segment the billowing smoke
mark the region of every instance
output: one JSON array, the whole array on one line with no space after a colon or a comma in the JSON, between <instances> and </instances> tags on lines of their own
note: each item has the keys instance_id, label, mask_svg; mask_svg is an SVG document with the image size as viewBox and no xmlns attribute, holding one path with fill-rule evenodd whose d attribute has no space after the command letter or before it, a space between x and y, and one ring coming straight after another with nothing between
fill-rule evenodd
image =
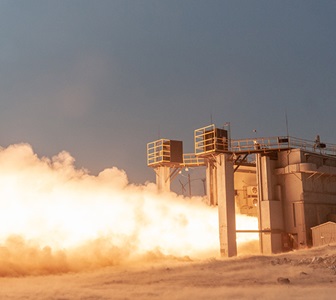
<instances>
[{"instance_id":1,"label":"billowing smoke","mask_svg":"<svg viewBox=\"0 0 336 300\"><path fill-rule=\"evenodd\" d=\"M90 175L85 170L75 169L73 157L65 151L51 158L39 158L28 144L16 144L0 150L0 275L15 276L29 274L42 274L75 271L143 260L155 257L189 257L198 258L217 255L219 249L217 208L207 206L201 197L186 198L172 193L158 194L154 184L138 185L129 184L125 172L116 168L105 169L97 176ZM255 219L239 217L238 223L246 222L249 228L256 226Z\"/></svg>"}]
</instances>

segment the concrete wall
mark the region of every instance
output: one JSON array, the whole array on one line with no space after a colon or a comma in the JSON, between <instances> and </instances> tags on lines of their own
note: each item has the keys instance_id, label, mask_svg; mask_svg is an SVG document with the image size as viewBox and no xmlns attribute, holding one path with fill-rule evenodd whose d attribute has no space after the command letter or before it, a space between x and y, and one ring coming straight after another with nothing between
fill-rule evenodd
<instances>
[{"instance_id":1,"label":"concrete wall","mask_svg":"<svg viewBox=\"0 0 336 300\"><path fill-rule=\"evenodd\" d=\"M335 243L336 241L336 223L332 222L328 222L312 228L312 230L313 246L320 246L325 245L331 243Z\"/></svg>"},{"instance_id":2,"label":"concrete wall","mask_svg":"<svg viewBox=\"0 0 336 300\"><path fill-rule=\"evenodd\" d=\"M328 221L328 214L336 214L336 177L328 176L328 174L323 175L318 173L314 175L310 174L303 174L303 187L304 209L306 226L308 229L317 225L324 223ZM312 239L311 230L307 231L307 244L312 246Z\"/></svg>"},{"instance_id":3,"label":"concrete wall","mask_svg":"<svg viewBox=\"0 0 336 300\"><path fill-rule=\"evenodd\" d=\"M283 151L278 154L278 160L277 165L274 171L278 178L277 181L281 187L281 191L283 202L283 206L285 226L285 230L292 235L296 241L298 248L301 248L312 245L312 239L311 228L327 221L329 213L336 213L336 159L327 159L319 154L307 152L299 149L288 151Z\"/></svg>"}]
</instances>

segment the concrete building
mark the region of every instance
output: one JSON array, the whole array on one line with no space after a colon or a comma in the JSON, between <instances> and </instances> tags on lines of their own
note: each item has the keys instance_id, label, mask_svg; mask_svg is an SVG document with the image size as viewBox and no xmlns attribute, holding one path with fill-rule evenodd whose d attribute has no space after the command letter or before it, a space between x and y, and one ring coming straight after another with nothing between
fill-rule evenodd
<instances>
[{"instance_id":1,"label":"concrete building","mask_svg":"<svg viewBox=\"0 0 336 300\"><path fill-rule=\"evenodd\" d=\"M269 186L273 193L272 197L276 202L278 198L282 202L283 230L290 238L293 248L300 248L313 245L311 228L328 221L328 215L336 213L336 157L301 149L290 149L292 150L278 152L277 159L272 161L268 158L267 164L273 172Z\"/></svg>"}]
</instances>

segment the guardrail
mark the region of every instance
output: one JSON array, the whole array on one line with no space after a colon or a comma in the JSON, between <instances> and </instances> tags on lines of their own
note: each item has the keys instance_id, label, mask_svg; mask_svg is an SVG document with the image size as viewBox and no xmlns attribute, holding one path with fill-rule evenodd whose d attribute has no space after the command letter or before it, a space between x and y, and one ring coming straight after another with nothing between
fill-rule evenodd
<instances>
[{"instance_id":1,"label":"guardrail","mask_svg":"<svg viewBox=\"0 0 336 300\"><path fill-rule=\"evenodd\" d=\"M240 139L238 140L231 140L230 146L230 152L260 152L270 150L277 150L297 148L312 152L318 152L319 154L330 155L336 155L336 145L328 143L321 143L319 140L313 141L287 136L277 136L278 137Z\"/></svg>"},{"instance_id":2,"label":"guardrail","mask_svg":"<svg viewBox=\"0 0 336 300\"><path fill-rule=\"evenodd\" d=\"M194 133L195 155L202 155L215 152L228 152L228 139L227 135L228 135L227 131L223 129L216 128L214 124L195 130Z\"/></svg>"},{"instance_id":3,"label":"guardrail","mask_svg":"<svg viewBox=\"0 0 336 300\"><path fill-rule=\"evenodd\" d=\"M165 139L161 139L156 141L148 143L147 146L147 164L148 166L160 163L169 163L170 161L170 140Z\"/></svg>"},{"instance_id":4,"label":"guardrail","mask_svg":"<svg viewBox=\"0 0 336 300\"><path fill-rule=\"evenodd\" d=\"M147 144L147 166L156 166L162 164L178 167L195 166L201 166L205 165L205 157L217 152L221 153L225 152L249 154L269 151L299 148L311 152L315 152L323 155L336 156L336 144L322 143L318 140L312 141L289 136L263 137L243 139L235 139L229 140L211 124L210 126L195 130L195 153L191 153L183 154L183 159L174 162L171 158L171 140L161 139Z\"/></svg>"},{"instance_id":5,"label":"guardrail","mask_svg":"<svg viewBox=\"0 0 336 300\"><path fill-rule=\"evenodd\" d=\"M194 166L204 166L205 164L205 159L198 156L197 156L193 153L186 153L188 154L183 154L183 166L193 167Z\"/></svg>"}]
</instances>

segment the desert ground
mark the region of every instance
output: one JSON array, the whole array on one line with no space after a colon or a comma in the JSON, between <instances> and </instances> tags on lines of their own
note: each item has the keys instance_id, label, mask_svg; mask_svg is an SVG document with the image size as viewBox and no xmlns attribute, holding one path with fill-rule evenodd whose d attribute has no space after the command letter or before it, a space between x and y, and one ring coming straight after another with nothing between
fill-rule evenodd
<instances>
[{"instance_id":1,"label":"desert ground","mask_svg":"<svg viewBox=\"0 0 336 300\"><path fill-rule=\"evenodd\" d=\"M171 257L149 258L144 262L127 265L112 266L83 272L38 276L4 277L0 278L0 299L51 299L60 300L81 299L85 300L102 299L216 299L332 299L336 291L336 244L321 247L296 251L275 255L244 255L232 258L211 258L204 260L193 260L188 257L181 258Z\"/></svg>"}]
</instances>

